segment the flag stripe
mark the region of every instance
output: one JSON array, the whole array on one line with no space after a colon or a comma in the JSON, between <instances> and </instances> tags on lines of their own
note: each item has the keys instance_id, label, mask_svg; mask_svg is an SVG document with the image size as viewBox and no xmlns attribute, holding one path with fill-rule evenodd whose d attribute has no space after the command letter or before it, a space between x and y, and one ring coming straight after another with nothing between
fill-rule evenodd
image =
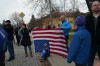
<instances>
[{"instance_id":1,"label":"flag stripe","mask_svg":"<svg viewBox=\"0 0 100 66\"><path fill-rule=\"evenodd\" d=\"M60 45L66 47L66 44L62 43L53 42L49 42L51 46L52 45Z\"/></svg>"},{"instance_id":2,"label":"flag stripe","mask_svg":"<svg viewBox=\"0 0 100 66\"><path fill-rule=\"evenodd\" d=\"M50 46L50 49L53 48L61 49L67 51L67 49L62 47L56 46Z\"/></svg>"},{"instance_id":3,"label":"flag stripe","mask_svg":"<svg viewBox=\"0 0 100 66\"><path fill-rule=\"evenodd\" d=\"M58 39L46 38L34 38L34 40L39 40L37 39L42 40L44 39L45 40L57 41L66 43L66 41L62 39Z\"/></svg>"},{"instance_id":4,"label":"flag stripe","mask_svg":"<svg viewBox=\"0 0 100 66\"><path fill-rule=\"evenodd\" d=\"M66 58L68 56L61 53L59 53L53 52L51 51L52 54L56 54L62 56Z\"/></svg>"},{"instance_id":5,"label":"flag stripe","mask_svg":"<svg viewBox=\"0 0 100 66\"><path fill-rule=\"evenodd\" d=\"M52 50L51 48L50 52L60 53L64 55L67 55L67 52L63 52L58 50Z\"/></svg>"},{"instance_id":6,"label":"flag stripe","mask_svg":"<svg viewBox=\"0 0 100 66\"><path fill-rule=\"evenodd\" d=\"M63 34L63 32L33 32L33 34L55 34L60 35L58 34Z\"/></svg>"},{"instance_id":7,"label":"flag stripe","mask_svg":"<svg viewBox=\"0 0 100 66\"><path fill-rule=\"evenodd\" d=\"M49 44L51 46L56 46L64 48L66 48L66 46L59 45Z\"/></svg>"},{"instance_id":8,"label":"flag stripe","mask_svg":"<svg viewBox=\"0 0 100 66\"><path fill-rule=\"evenodd\" d=\"M39 32L40 33L45 32L43 33L48 32L54 32L54 34L58 32L59 33L63 33L63 30L42 30L34 31L34 29L32 33L38 33Z\"/></svg>"},{"instance_id":9,"label":"flag stripe","mask_svg":"<svg viewBox=\"0 0 100 66\"><path fill-rule=\"evenodd\" d=\"M57 39L64 39L62 40L66 39L64 37L60 37L48 36L33 36L33 38L44 38L42 37L46 38Z\"/></svg>"},{"instance_id":10,"label":"flag stripe","mask_svg":"<svg viewBox=\"0 0 100 66\"><path fill-rule=\"evenodd\" d=\"M61 49L55 48L49 48L52 50L56 50L66 53L67 51Z\"/></svg>"},{"instance_id":11,"label":"flag stripe","mask_svg":"<svg viewBox=\"0 0 100 66\"><path fill-rule=\"evenodd\" d=\"M37 36L47 36L58 37L60 36L58 35L52 34L33 34L33 38ZM65 38L64 35L60 35L61 38L62 37Z\"/></svg>"},{"instance_id":12,"label":"flag stripe","mask_svg":"<svg viewBox=\"0 0 100 66\"><path fill-rule=\"evenodd\" d=\"M61 43L66 44L66 42L61 41L49 40L51 42L57 43Z\"/></svg>"}]
</instances>

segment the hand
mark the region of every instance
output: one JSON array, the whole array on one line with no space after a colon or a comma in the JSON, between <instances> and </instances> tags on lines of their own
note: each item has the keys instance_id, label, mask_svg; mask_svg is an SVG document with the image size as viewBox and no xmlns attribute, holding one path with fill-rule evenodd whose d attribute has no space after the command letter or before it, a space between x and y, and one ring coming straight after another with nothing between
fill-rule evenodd
<instances>
[{"instance_id":1,"label":"hand","mask_svg":"<svg viewBox=\"0 0 100 66\"><path fill-rule=\"evenodd\" d=\"M54 28L57 29L63 29L61 28Z\"/></svg>"}]
</instances>

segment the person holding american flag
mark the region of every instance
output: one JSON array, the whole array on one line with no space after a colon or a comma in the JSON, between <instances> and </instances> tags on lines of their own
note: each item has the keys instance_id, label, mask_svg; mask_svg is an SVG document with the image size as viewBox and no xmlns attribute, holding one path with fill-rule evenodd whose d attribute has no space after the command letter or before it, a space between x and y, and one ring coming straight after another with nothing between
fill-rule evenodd
<instances>
[{"instance_id":1,"label":"person holding american flag","mask_svg":"<svg viewBox=\"0 0 100 66\"><path fill-rule=\"evenodd\" d=\"M62 20L62 25L61 23L60 27L64 32L66 43L67 48L68 48L68 44L69 32L71 30L71 26L68 20L66 20L65 15L62 15L60 18L61 22Z\"/></svg>"}]
</instances>

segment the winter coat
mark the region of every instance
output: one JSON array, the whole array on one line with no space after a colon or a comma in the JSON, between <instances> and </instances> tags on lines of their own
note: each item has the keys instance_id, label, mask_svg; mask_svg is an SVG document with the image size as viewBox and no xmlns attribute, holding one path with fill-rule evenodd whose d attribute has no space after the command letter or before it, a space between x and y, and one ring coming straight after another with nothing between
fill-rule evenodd
<instances>
[{"instance_id":1,"label":"winter coat","mask_svg":"<svg viewBox=\"0 0 100 66\"><path fill-rule=\"evenodd\" d=\"M50 49L43 49L41 56L41 58L48 59L46 58L50 56Z\"/></svg>"},{"instance_id":2,"label":"winter coat","mask_svg":"<svg viewBox=\"0 0 100 66\"><path fill-rule=\"evenodd\" d=\"M67 62L69 62L69 63L73 61L77 64L86 64L88 60L90 52L91 42L91 38L90 34L85 28L85 26L80 26L82 27L78 27L78 29L74 34L72 38L71 43L69 48L68 55Z\"/></svg>"},{"instance_id":3,"label":"winter coat","mask_svg":"<svg viewBox=\"0 0 100 66\"><path fill-rule=\"evenodd\" d=\"M64 35L67 36L69 35L69 31L71 28L71 27L70 23L66 20L64 20L60 26L63 30L64 31Z\"/></svg>"},{"instance_id":4,"label":"winter coat","mask_svg":"<svg viewBox=\"0 0 100 66\"><path fill-rule=\"evenodd\" d=\"M26 27L25 29L21 29L20 32L22 36L21 39L21 45L26 46L32 45L31 44L31 42L29 34L29 31Z\"/></svg>"},{"instance_id":5,"label":"winter coat","mask_svg":"<svg viewBox=\"0 0 100 66\"><path fill-rule=\"evenodd\" d=\"M96 31L95 28L95 23L94 18L96 18L92 16L94 15L90 14L86 17L86 29L90 32L92 40L91 45L91 47L100 47L100 16L97 18L98 20L96 27Z\"/></svg>"},{"instance_id":6,"label":"winter coat","mask_svg":"<svg viewBox=\"0 0 100 66\"><path fill-rule=\"evenodd\" d=\"M15 30L15 35L18 36L19 36L18 31L19 33L20 28L18 27L16 27Z\"/></svg>"},{"instance_id":7,"label":"winter coat","mask_svg":"<svg viewBox=\"0 0 100 66\"><path fill-rule=\"evenodd\" d=\"M8 43L7 33L4 29L0 27L0 59L4 60L5 56L5 53L7 49L7 41Z\"/></svg>"}]
</instances>

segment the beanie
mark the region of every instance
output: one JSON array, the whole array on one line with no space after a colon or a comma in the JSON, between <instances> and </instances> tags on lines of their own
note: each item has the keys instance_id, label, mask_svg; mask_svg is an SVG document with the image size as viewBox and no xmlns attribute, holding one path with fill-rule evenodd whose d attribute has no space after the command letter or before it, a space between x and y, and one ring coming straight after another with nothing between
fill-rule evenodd
<instances>
[{"instance_id":1,"label":"beanie","mask_svg":"<svg viewBox=\"0 0 100 66\"><path fill-rule=\"evenodd\" d=\"M85 26L86 22L86 17L84 16L79 16L75 19L75 23L79 28L81 26Z\"/></svg>"},{"instance_id":2,"label":"beanie","mask_svg":"<svg viewBox=\"0 0 100 66\"><path fill-rule=\"evenodd\" d=\"M21 25L26 27L26 24L24 23Z\"/></svg>"}]
</instances>

